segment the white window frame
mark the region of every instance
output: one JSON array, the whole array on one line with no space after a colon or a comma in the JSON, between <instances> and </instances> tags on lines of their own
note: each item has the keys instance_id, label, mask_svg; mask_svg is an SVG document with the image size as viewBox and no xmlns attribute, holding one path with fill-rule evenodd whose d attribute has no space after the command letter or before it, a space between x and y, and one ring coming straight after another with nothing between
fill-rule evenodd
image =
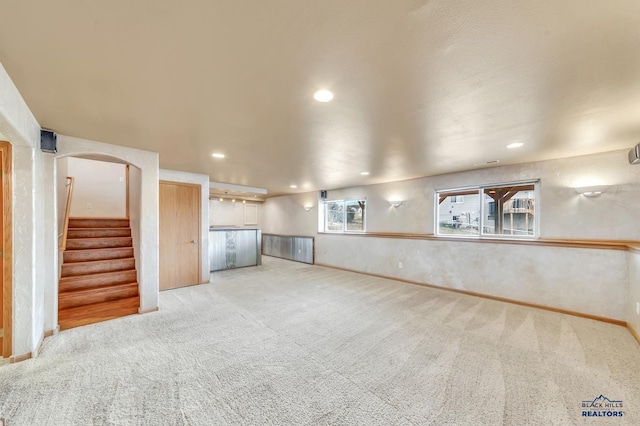
<instances>
[{"instance_id":1,"label":"white window frame","mask_svg":"<svg viewBox=\"0 0 640 426\"><path fill-rule=\"evenodd\" d=\"M451 188L436 189L434 192L434 233L437 237L456 238L491 239L508 239L527 240L538 239L540 234L540 179L532 180L505 182L494 184L488 184ZM516 235L485 233L484 229L487 212L485 211L484 194L484 189L507 187L533 184L534 188L535 212L533 216L533 235ZM440 233L439 223L441 206L439 200L441 194L466 191L477 190L479 199L479 213L478 234L450 234Z\"/></svg>"},{"instance_id":2,"label":"white window frame","mask_svg":"<svg viewBox=\"0 0 640 426\"><path fill-rule=\"evenodd\" d=\"M321 232L332 233L366 233L366 226L367 222L366 217L368 209L368 204L366 198L359 198L357 199L333 200L322 200L322 209L319 209L319 224L321 227ZM347 212L346 207L347 203L353 203L364 202L365 206L362 216L363 228L362 230L347 230ZM327 205L331 203L342 203L343 207L343 225L342 230L332 230L328 229L327 222L328 217L327 212L328 212Z\"/></svg>"}]
</instances>

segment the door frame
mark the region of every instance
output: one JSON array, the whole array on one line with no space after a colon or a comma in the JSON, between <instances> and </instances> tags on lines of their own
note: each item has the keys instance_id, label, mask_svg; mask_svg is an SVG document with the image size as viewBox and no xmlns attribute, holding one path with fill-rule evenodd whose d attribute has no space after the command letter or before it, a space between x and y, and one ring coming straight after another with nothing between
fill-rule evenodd
<instances>
[{"instance_id":1,"label":"door frame","mask_svg":"<svg viewBox=\"0 0 640 426\"><path fill-rule=\"evenodd\" d=\"M2 245L3 259L2 281L3 301L3 344L1 349L2 357L9 358L12 353L12 310L13 304L12 281L13 252L12 239L12 169L11 144L8 142L0 141L0 151L2 154L2 178L3 213L2 217L3 237Z\"/></svg>"},{"instance_id":2,"label":"door frame","mask_svg":"<svg viewBox=\"0 0 640 426\"><path fill-rule=\"evenodd\" d=\"M159 180L159 187L163 184L167 184L181 186L192 187L197 188L199 192L198 201L198 252L197 256L198 258L197 283L192 284L195 285L202 284L207 281L202 281L202 244L203 244L201 232L202 233L201 227L202 225L202 200L200 194L201 188L201 184L166 180ZM158 220L158 224L160 225L160 220Z\"/></svg>"}]
</instances>

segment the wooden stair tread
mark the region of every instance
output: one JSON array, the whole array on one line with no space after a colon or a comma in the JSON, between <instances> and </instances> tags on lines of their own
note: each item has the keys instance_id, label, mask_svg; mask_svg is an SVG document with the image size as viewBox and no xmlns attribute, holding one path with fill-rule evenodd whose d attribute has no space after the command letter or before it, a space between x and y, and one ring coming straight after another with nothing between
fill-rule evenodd
<instances>
[{"instance_id":1,"label":"wooden stair tread","mask_svg":"<svg viewBox=\"0 0 640 426\"><path fill-rule=\"evenodd\" d=\"M75 266L80 265L101 264L115 262L120 261L135 260L134 257L126 257L124 258L103 259L99 260L79 261L80 262L67 263L63 264L63 266L67 265L71 265Z\"/></svg>"},{"instance_id":2,"label":"wooden stair tread","mask_svg":"<svg viewBox=\"0 0 640 426\"><path fill-rule=\"evenodd\" d=\"M138 282L128 283L109 285L105 285L97 287L60 292L58 296L58 305L60 310L70 309L76 307L87 307L97 303L118 301L127 298L139 296L138 287Z\"/></svg>"},{"instance_id":3,"label":"wooden stair tread","mask_svg":"<svg viewBox=\"0 0 640 426\"><path fill-rule=\"evenodd\" d=\"M127 283L137 282L137 273L135 269L130 270L118 271L99 274L90 274L82 276L76 276L64 277L67 278L72 278L68 280L61 279L59 283L59 292L66 292L78 289L86 289L108 285L113 285Z\"/></svg>"},{"instance_id":4,"label":"wooden stair tread","mask_svg":"<svg viewBox=\"0 0 640 426\"><path fill-rule=\"evenodd\" d=\"M133 247L109 247L105 248L93 248L69 250L65 250L63 254L64 265L72 265L80 262L101 260L130 258L134 257Z\"/></svg>"},{"instance_id":5,"label":"wooden stair tread","mask_svg":"<svg viewBox=\"0 0 640 426\"><path fill-rule=\"evenodd\" d=\"M116 318L138 312L140 302L139 287L135 262L132 233L129 218L113 217L98 218L94 217L70 217L69 222L66 251L64 251L58 293L58 314L60 328L64 329Z\"/></svg>"},{"instance_id":6,"label":"wooden stair tread","mask_svg":"<svg viewBox=\"0 0 640 426\"><path fill-rule=\"evenodd\" d=\"M115 228L130 227L130 223L128 218L69 218L69 229L90 228Z\"/></svg>"},{"instance_id":7,"label":"wooden stair tread","mask_svg":"<svg viewBox=\"0 0 640 426\"><path fill-rule=\"evenodd\" d=\"M96 277L96 278L113 276L114 275L118 275L126 273L134 273L137 271L134 269L127 270L115 271L99 273L82 275L69 276L60 278L59 282L79 281L87 278L88 277Z\"/></svg>"},{"instance_id":8,"label":"wooden stair tread","mask_svg":"<svg viewBox=\"0 0 640 426\"><path fill-rule=\"evenodd\" d=\"M98 248L76 249L70 249L63 251L66 253L77 253L96 252L104 251L119 250L130 250L133 248L131 247L115 247L107 248L101 247L103 248Z\"/></svg>"},{"instance_id":9,"label":"wooden stair tread","mask_svg":"<svg viewBox=\"0 0 640 426\"><path fill-rule=\"evenodd\" d=\"M120 227L95 227L91 228L85 227L73 227L69 226L67 230L81 230L85 231L98 230L128 230L131 228L126 226Z\"/></svg>"},{"instance_id":10,"label":"wooden stair tread","mask_svg":"<svg viewBox=\"0 0 640 426\"><path fill-rule=\"evenodd\" d=\"M88 240L103 240L124 239L132 239L132 237L116 236L114 237L89 237L71 238L67 238L67 241L74 241L79 240L77 241L83 240L81 241Z\"/></svg>"},{"instance_id":11,"label":"wooden stair tread","mask_svg":"<svg viewBox=\"0 0 640 426\"><path fill-rule=\"evenodd\" d=\"M100 238L131 237L131 229L127 227L103 227L101 228L69 228L68 230L67 239L92 238Z\"/></svg>"},{"instance_id":12,"label":"wooden stair tread","mask_svg":"<svg viewBox=\"0 0 640 426\"><path fill-rule=\"evenodd\" d=\"M127 258L104 259L98 260L92 260L63 264L61 270L61 277L95 274L125 270L135 269L135 260L132 256Z\"/></svg>"},{"instance_id":13,"label":"wooden stair tread","mask_svg":"<svg viewBox=\"0 0 640 426\"><path fill-rule=\"evenodd\" d=\"M64 291L59 292L59 297L63 295L72 295L82 293L93 292L97 292L104 291L109 289L122 288L128 287L133 285L138 286L138 282L129 282L125 283L122 283L105 285L94 287L87 289L79 289Z\"/></svg>"},{"instance_id":14,"label":"wooden stair tread","mask_svg":"<svg viewBox=\"0 0 640 426\"><path fill-rule=\"evenodd\" d=\"M61 329L68 329L74 327L103 321L137 313L139 308L139 296L103 302L63 309L59 309L59 324Z\"/></svg>"},{"instance_id":15,"label":"wooden stair tread","mask_svg":"<svg viewBox=\"0 0 640 426\"><path fill-rule=\"evenodd\" d=\"M86 216L88 217L82 216L70 216L69 219L71 220L75 219L82 220L129 220L129 218L125 216L121 217L117 217L93 216Z\"/></svg>"},{"instance_id":16,"label":"wooden stair tread","mask_svg":"<svg viewBox=\"0 0 640 426\"><path fill-rule=\"evenodd\" d=\"M131 247L133 243L132 237L105 237L83 238L67 238L67 249L72 250L90 249L105 248Z\"/></svg>"}]
</instances>

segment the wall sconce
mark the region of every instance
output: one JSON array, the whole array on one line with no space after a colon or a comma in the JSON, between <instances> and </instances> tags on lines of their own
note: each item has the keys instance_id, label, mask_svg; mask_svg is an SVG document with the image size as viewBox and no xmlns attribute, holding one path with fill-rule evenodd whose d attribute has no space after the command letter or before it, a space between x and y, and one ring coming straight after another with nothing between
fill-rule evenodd
<instances>
[{"instance_id":1,"label":"wall sconce","mask_svg":"<svg viewBox=\"0 0 640 426\"><path fill-rule=\"evenodd\" d=\"M598 185L600 186L595 186L579 187L575 188L576 192L586 197L597 197L599 196L609 188L609 186L607 185Z\"/></svg>"},{"instance_id":2,"label":"wall sconce","mask_svg":"<svg viewBox=\"0 0 640 426\"><path fill-rule=\"evenodd\" d=\"M401 206L403 203L403 201L401 200L396 200L392 201L389 201L390 206L394 207L392 208L397 208Z\"/></svg>"},{"instance_id":3,"label":"wall sconce","mask_svg":"<svg viewBox=\"0 0 640 426\"><path fill-rule=\"evenodd\" d=\"M312 205L304 205L303 208L305 212L309 212L313 207Z\"/></svg>"}]
</instances>

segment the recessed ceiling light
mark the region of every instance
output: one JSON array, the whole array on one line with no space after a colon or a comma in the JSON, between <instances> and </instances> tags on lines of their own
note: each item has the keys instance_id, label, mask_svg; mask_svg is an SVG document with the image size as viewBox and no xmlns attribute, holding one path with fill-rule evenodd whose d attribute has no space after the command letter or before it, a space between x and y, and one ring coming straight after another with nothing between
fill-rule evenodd
<instances>
[{"instance_id":1,"label":"recessed ceiling light","mask_svg":"<svg viewBox=\"0 0 640 426\"><path fill-rule=\"evenodd\" d=\"M332 92L328 90L322 89L324 90L319 90L314 93L314 99L319 102L330 102L333 98L334 96Z\"/></svg>"},{"instance_id":2,"label":"recessed ceiling light","mask_svg":"<svg viewBox=\"0 0 640 426\"><path fill-rule=\"evenodd\" d=\"M512 143L506 146L509 149L513 149L521 147L525 144L524 143L516 142L517 143Z\"/></svg>"},{"instance_id":3,"label":"recessed ceiling light","mask_svg":"<svg viewBox=\"0 0 640 426\"><path fill-rule=\"evenodd\" d=\"M367 172L366 171L359 173L363 176L367 176L370 175L370 172Z\"/></svg>"},{"instance_id":4,"label":"recessed ceiling light","mask_svg":"<svg viewBox=\"0 0 640 426\"><path fill-rule=\"evenodd\" d=\"M297 188L297 185L290 185L290 188L295 189Z\"/></svg>"},{"instance_id":5,"label":"recessed ceiling light","mask_svg":"<svg viewBox=\"0 0 640 426\"><path fill-rule=\"evenodd\" d=\"M214 153L213 152L212 157L217 158L225 158L225 155L220 153Z\"/></svg>"}]
</instances>

